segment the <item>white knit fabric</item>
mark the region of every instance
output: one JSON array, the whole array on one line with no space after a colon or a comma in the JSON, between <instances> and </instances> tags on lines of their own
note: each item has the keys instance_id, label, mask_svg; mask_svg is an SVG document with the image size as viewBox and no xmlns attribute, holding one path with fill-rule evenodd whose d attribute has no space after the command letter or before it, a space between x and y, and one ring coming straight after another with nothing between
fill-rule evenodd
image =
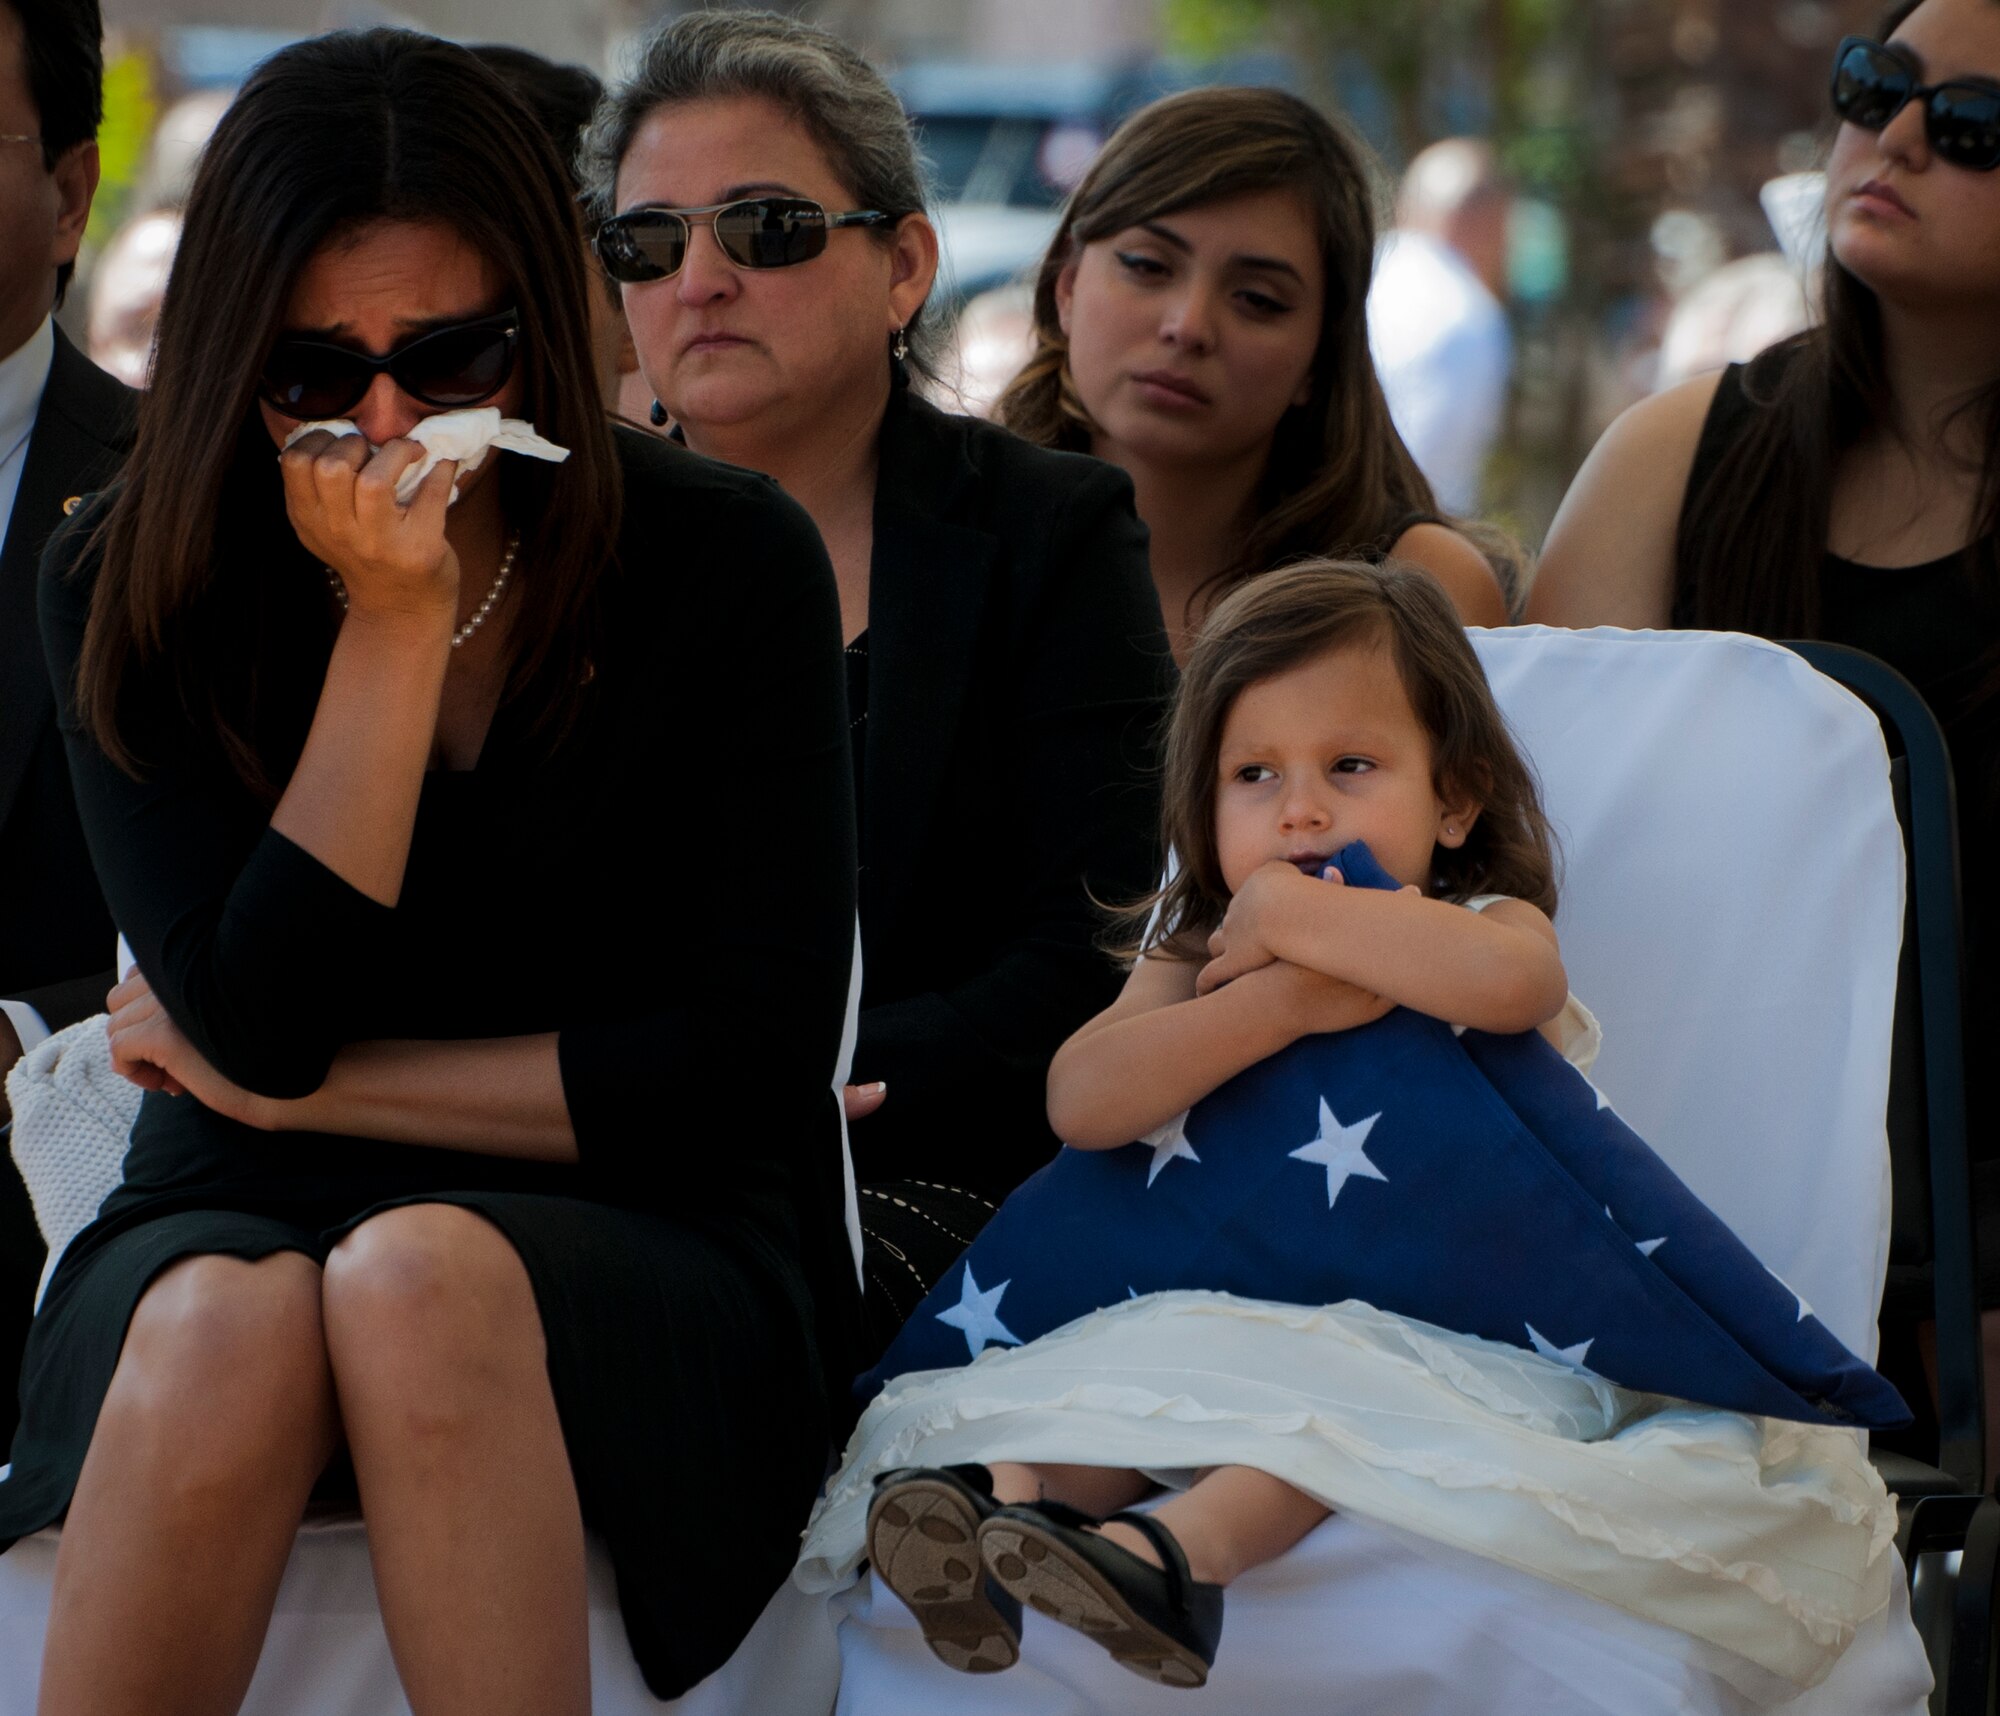
<instances>
[{"instance_id":1,"label":"white knit fabric","mask_svg":"<svg viewBox=\"0 0 2000 1716\"><path fill-rule=\"evenodd\" d=\"M15 1118L11 1146L49 1252L38 1289L37 1303L67 1244L92 1220L106 1197L116 1188L142 1092L112 1069L105 1014L79 1022L45 1039L21 1058L5 1082Z\"/></svg>"}]
</instances>

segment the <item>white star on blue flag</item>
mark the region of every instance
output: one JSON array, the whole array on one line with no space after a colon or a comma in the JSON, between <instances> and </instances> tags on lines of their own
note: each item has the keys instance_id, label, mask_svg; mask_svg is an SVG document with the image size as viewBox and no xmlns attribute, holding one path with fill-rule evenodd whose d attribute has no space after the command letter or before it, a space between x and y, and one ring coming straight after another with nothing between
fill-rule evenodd
<instances>
[{"instance_id":1,"label":"white star on blue flag","mask_svg":"<svg viewBox=\"0 0 2000 1716\"><path fill-rule=\"evenodd\" d=\"M1524 1324L1535 1352L1573 1371L1584 1372L1587 1352L1594 1341L1593 1337L1566 1348L1558 1348L1530 1324Z\"/></svg>"},{"instance_id":2,"label":"white star on blue flag","mask_svg":"<svg viewBox=\"0 0 2000 1716\"><path fill-rule=\"evenodd\" d=\"M1783 1277L1766 1265L1766 1271L1795 1299L1798 1308L1796 1321L1803 1322L1808 1316L1817 1315L1805 1298Z\"/></svg>"},{"instance_id":3,"label":"white star on blue flag","mask_svg":"<svg viewBox=\"0 0 2000 1716\"><path fill-rule=\"evenodd\" d=\"M1151 1186L1166 1166L1173 1160L1184 1158L1198 1163L1200 1159L1186 1137L1185 1128L1189 1113L1184 1112L1146 1135L1142 1142L1152 1148L1154 1155L1147 1174L1147 1186Z\"/></svg>"},{"instance_id":4,"label":"white star on blue flag","mask_svg":"<svg viewBox=\"0 0 2000 1716\"><path fill-rule=\"evenodd\" d=\"M970 1355L976 1358L987 1343L1022 1344L1019 1338L1002 1323L998 1315L998 1306L1002 1296L1011 1284L1011 1278L986 1292L980 1292L969 1264L964 1271L959 1304L936 1314L937 1320L961 1330L965 1335Z\"/></svg>"},{"instance_id":5,"label":"white star on blue flag","mask_svg":"<svg viewBox=\"0 0 2000 1716\"><path fill-rule=\"evenodd\" d=\"M1290 1157L1326 1167L1329 1209L1350 1177L1359 1176L1386 1182L1387 1177L1366 1155L1363 1145L1373 1126L1382 1117L1379 1112L1351 1125L1342 1125L1323 1096L1319 1100L1320 1133L1314 1140L1288 1153Z\"/></svg>"}]
</instances>

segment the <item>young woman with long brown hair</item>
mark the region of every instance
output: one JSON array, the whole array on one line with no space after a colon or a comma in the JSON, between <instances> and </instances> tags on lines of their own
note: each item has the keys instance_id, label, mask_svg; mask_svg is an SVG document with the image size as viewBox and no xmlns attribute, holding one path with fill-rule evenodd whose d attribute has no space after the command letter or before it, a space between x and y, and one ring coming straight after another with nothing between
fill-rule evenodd
<instances>
[{"instance_id":1,"label":"young woman with long brown hair","mask_svg":"<svg viewBox=\"0 0 2000 1716\"><path fill-rule=\"evenodd\" d=\"M63 1255L30 1332L11 1468L0 1482L0 1544L63 1519L40 1691L44 1715L234 1711L246 1691L301 1514L314 1494L360 1500L386 1629L414 1711L584 1716L590 1705L584 1531L605 1537L635 1657L654 1692L672 1697L723 1661L784 1575L826 1458L826 1375L848 1371L856 1266L844 1233L836 1073L854 925L852 826L834 583L811 523L769 485L606 422L590 362L581 230L556 158L526 109L463 48L379 30L287 47L253 75L202 156L127 475L52 543L41 582L43 635L92 856L139 966L111 996L113 1064L147 1089L118 1188ZM394 493L426 417L479 404L530 420L568 459L438 466L404 506ZM694 1091L747 1094L726 1138ZM358 432L281 448L301 421L337 418Z\"/></svg>"},{"instance_id":2,"label":"young woman with long brown hair","mask_svg":"<svg viewBox=\"0 0 2000 1716\"><path fill-rule=\"evenodd\" d=\"M1908 0L1887 14L1874 42L1852 37L1840 45L1831 89L1839 127L1829 155L1823 323L1722 374L1698 378L1633 407L1609 429L1578 474L1548 536L1527 617L1555 625L1702 626L1848 643L1882 658L1916 684L1944 725L1955 765L1966 887L1968 1042L1983 1048L2000 1028L2000 952L1990 890L1977 883L2000 823L2000 7L1991 0ZM2000 1308L2000 1084L1990 1052L1967 1054L1970 1133L1980 1189L1984 1304ZM1989 1313L1989 1376L2000 1375L2000 1318Z\"/></svg>"},{"instance_id":3,"label":"young woman with long brown hair","mask_svg":"<svg viewBox=\"0 0 2000 1716\"><path fill-rule=\"evenodd\" d=\"M1217 87L1157 101L1121 125L1075 191L1040 267L1034 293L1035 352L1000 400L1000 420L1037 445L1094 453L1128 471L1151 534L1151 568L1170 634L1181 656L1207 606L1242 580L1288 560L1335 553L1416 564L1440 582L1467 623L1504 624L1506 607L1493 562L1446 518L1392 423L1368 348L1365 307L1377 231L1366 149L1307 103L1277 90Z\"/></svg>"}]
</instances>

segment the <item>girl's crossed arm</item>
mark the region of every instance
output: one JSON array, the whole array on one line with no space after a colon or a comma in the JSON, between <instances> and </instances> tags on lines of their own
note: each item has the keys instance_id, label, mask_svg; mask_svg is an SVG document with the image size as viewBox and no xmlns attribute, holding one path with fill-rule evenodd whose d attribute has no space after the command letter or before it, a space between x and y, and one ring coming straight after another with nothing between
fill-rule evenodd
<instances>
[{"instance_id":1,"label":"girl's crossed arm","mask_svg":"<svg viewBox=\"0 0 2000 1716\"><path fill-rule=\"evenodd\" d=\"M1130 1143L1178 1115L1228 1079L1306 1034L1348 1029L1380 1017L1393 1004L1342 980L1284 962L1267 962L1219 992L1197 995L1198 962L1156 955L1139 960L1115 1003L1072 1035L1054 1057L1047 1082L1050 1126L1067 1144L1080 1149L1107 1149Z\"/></svg>"},{"instance_id":2,"label":"girl's crossed arm","mask_svg":"<svg viewBox=\"0 0 2000 1716\"><path fill-rule=\"evenodd\" d=\"M1252 873L1235 895L1210 948L1217 956L1199 973L1197 992L1212 993L1273 961L1288 962L1338 979L1450 1023L1500 1033L1539 1028L1560 1014L1568 997L1567 981L1553 927L1539 908L1520 900L1499 900L1482 912L1423 896L1412 887L1393 892L1352 887L1306 875L1289 863L1273 862Z\"/></svg>"}]
</instances>

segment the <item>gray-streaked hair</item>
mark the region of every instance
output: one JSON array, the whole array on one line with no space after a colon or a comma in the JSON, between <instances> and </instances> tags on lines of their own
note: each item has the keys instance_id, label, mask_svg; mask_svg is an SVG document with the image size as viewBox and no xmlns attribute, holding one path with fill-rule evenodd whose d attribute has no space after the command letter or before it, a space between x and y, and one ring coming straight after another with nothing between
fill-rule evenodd
<instances>
[{"instance_id":1,"label":"gray-streaked hair","mask_svg":"<svg viewBox=\"0 0 2000 1716\"><path fill-rule=\"evenodd\" d=\"M928 212L926 177L910 119L879 71L859 53L824 29L775 12L710 10L683 14L664 23L641 43L633 73L612 87L580 141L578 164L586 223L592 228L615 213L615 176L642 123L658 107L714 98L762 98L785 108L816 144L834 174L860 206L896 216ZM931 374L931 336L923 307L906 327L913 366Z\"/></svg>"}]
</instances>

